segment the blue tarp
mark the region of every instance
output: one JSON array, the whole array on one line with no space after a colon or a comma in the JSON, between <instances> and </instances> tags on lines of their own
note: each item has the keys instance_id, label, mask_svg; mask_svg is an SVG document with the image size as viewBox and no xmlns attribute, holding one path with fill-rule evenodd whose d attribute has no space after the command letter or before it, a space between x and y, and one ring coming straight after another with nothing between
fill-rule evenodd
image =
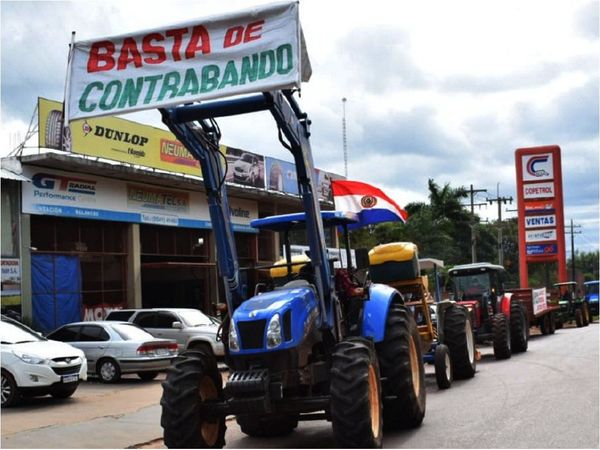
<instances>
[{"instance_id":1,"label":"blue tarp","mask_svg":"<svg viewBox=\"0 0 600 450\"><path fill-rule=\"evenodd\" d=\"M64 324L81 320L81 279L79 258L75 256L36 254L32 256L32 291L33 325L35 329L44 332L49 332Z\"/></svg>"}]
</instances>

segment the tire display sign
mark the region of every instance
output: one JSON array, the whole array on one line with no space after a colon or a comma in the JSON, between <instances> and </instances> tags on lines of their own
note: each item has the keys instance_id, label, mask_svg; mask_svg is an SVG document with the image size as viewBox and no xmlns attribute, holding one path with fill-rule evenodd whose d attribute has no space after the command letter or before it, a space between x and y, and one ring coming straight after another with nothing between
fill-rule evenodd
<instances>
[{"instance_id":1,"label":"tire display sign","mask_svg":"<svg viewBox=\"0 0 600 450\"><path fill-rule=\"evenodd\" d=\"M552 241L556 241L557 238L555 229L550 229L548 230L542 230L526 231L526 242L539 242Z\"/></svg>"},{"instance_id":2,"label":"tire display sign","mask_svg":"<svg viewBox=\"0 0 600 450\"><path fill-rule=\"evenodd\" d=\"M562 178L561 155L561 148L555 145L541 147L521 148L515 151L516 186L518 210L519 260L520 283L521 287L528 287L528 264L533 263L551 264L556 263L558 269L556 278L561 282L567 281Z\"/></svg>"},{"instance_id":3,"label":"tire display sign","mask_svg":"<svg viewBox=\"0 0 600 450\"><path fill-rule=\"evenodd\" d=\"M67 121L84 118L118 114L240 94L290 88L299 88L302 81L308 81L311 70L299 22L299 3L296 1L257 6L243 11L180 23L130 34L74 42L71 49L67 78Z\"/></svg>"}]
</instances>

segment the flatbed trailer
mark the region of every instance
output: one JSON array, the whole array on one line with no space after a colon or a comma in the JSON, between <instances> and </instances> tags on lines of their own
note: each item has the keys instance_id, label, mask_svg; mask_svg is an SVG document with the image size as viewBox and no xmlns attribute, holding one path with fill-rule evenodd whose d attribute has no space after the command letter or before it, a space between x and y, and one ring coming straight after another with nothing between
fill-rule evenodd
<instances>
[{"instance_id":1,"label":"flatbed trailer","mask_svg":"<svg viewBox=\"0 0 600 450\"><path fill-rule=\"evenodd\" d=\"M512 288L505 291L512 294L513 298L519 300L526 310L529 326L535 326L539 327L542 334L554 334L555 330L555 316L559 309L559 307L548 302L548 296L545 288L536 289L532 288Z\"/></svg>"}]
</instances>

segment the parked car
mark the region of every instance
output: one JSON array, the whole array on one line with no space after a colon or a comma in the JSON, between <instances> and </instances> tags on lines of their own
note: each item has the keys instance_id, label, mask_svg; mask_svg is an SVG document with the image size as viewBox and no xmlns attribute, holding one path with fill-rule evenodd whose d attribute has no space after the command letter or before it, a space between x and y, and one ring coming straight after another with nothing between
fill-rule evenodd
<instances>
[{"instance_id":1,"label":"parked car","mask_svg":"<svg viewBox=\"0 0 600 450\"><path fill-rule=\"evenodd\" d=\"M217 333L219 329L219 325L215 320L196 309L186 308L154 308L150 309L126 310L111 311L106 317L106 321L119 320L128 315L127 321L139 325L155 337L172 339L176 340L180 351L187 349L194 349L203 350L217 357L224 356L224 350L223 343L217 339Z\"/></svg>"},{"instance_id":2,"label":"parked car","mask_svg":"<svg viewBox=\"0 0 600 450\"><path fill-rule=\"evenodd\" d=\"M82 351L67 344L47 339L28 327L3 315L0 324L1 350L1 406L5 407L17 404L22 397L28 397L50 395L56 398L67 398L73 395L81 380L87 379L87 364L86 359Z\"/></svg>"},{"instance_id":3,"label":"parked car","mask_svg":"<svg viewBox=\"0 0 600 450\"><path fill-rule=\"evenodd\" d=\"M118 381L122 374L135 373L143 380L152 380L162 371L166 370L170 365L172 358L177 355L177 345L175 341L170 339L158 339L136 325L126 322L89 321L66 324L49 334L47 338L66 342L84 352L88 362L88 370L90 374L96 374L102 382L111 383Z\"/></svg>"}]
</instances>

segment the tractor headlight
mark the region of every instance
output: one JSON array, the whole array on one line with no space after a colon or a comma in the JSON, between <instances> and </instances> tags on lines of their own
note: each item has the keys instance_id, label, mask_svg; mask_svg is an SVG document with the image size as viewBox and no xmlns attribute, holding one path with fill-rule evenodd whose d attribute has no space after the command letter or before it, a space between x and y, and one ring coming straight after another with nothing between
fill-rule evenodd
<instances>
[{"instance_id":1,"label":"tractor headlight","mask_svg":"<svg viewBox=\"0 0 600 450\"><path fill-rule=\"evenodd\" d=\"M229 344L229 350L237 352L238 350L239 352L239 343L237 334L235 324L232 320L230 326L228 342Z\"/></svg>"},{"instance_id":2,"label":"tractor headlight","mask_svg":"<svg viewBox=\"0 0 600 450\"><path fill-rule=\"evenodd\" d=\"M282 332L279 314L275 314L270 320L268 324L266 337L267 339L267 348L274 348L278 346L282 343Z\"/></svg>"}]
</instances>

